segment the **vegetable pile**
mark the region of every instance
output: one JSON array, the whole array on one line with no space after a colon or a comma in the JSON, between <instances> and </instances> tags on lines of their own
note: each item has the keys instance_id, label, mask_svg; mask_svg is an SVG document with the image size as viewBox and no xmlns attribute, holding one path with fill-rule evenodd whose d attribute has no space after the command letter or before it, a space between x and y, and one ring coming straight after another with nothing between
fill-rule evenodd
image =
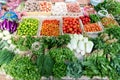
<instances>
[{"instance_id":1,"label":"vegetable pile","mask_svg":"<svg viewBox=\"0 0 120 80\"><path fill-rule=\"evenodd\" d=\"M12 52L7 50L0 50L0 66L4 64L8 64L14 57L16 55Z\"/></svg>"},{"instance_id":2,"label":"vegetable pile","mask_svg":"<svg viewBox=\"0 0 120 80\"><path fill-rule=\"evenodd\" d=\"M91 23L95 23L101 20L99 18L98 15L94 14L90 14L90 17Z\"/></svg>"},{"instance_id":3,"label":"vegetable pile","mask_svg":"<svg viewBox=\"0 0 120 80\"><path fill-rule=\"evenodd\" d=\"M42 23L42 28L40 34L40 35L49 36L56 36L60 35L59 22L60 24L59 20L55 19L51 20L44 20Z\"/></svg>"},{"instance_id":4,"label":"vegetable pile","mask_svg":"<svg viewBox=\"0 0 120 80\"><path fill-rule=\"evenodd\" d=\"M92 23L84 25L84 31L87 32L97 32L102 31L102 27L98 26L100 25L96 23Z\"/></svg>"},{"instance_id":5,"label":"vegetable pile","mask_svg":"<svg viewBox=\"0 0 120 80\"><path fill-rule=\"evenodd\" d=\"M80 16L80 18L82 21L83 25L90 23L90 17L88 16Z\"/></svg>"},{"instance_id":6,"label":"vegetable pile","mask_svg":"<svg viewBox=\"0 0 120 80\"><path fill-rule=\"evenodd\" d=\"M114 25L115 26L119 24L114 20L114 19L106 17L104 17L104 19L103 17L101 21L102 23L105 28L109 28L113 26Z\"/></svg>"},{"instance_id":7,"label":"vegetable pile","mask_svg":"<svg viewBox=\"0 0 120 80\"><path fill-rule=\"evenodd\" d=\"M5 71L9 74L13 76L15 79L16 80L22 80L20 79L25 80L39 80L40 78L40 73L39 75L38 70L36 66L37 65L34 65L31 61L29 57L23 57L16 55L12 61L5 67Z\"/></svg>"},{"instance_id":8,"label":"vegetable pile","mask_svg":"<svg viewBox=\"0 0 120 80\"><path fill-rule=\"evenodd\" d=\"M63 33L76 34L74 33L78 34L81 34L82 32L81 27L80 29L80 25L79 18L68 17L64 17L63 20L63 27L62 27L63 29Z\"/></svg>"},{"instance_id":9,"label":"vegetable pile","mask_svg":"<svg viewBox=\"0 0 120 80\"><path fill-rule=\"evenodd\" d=\"M7 30L11 33L13 33L17 30L18 24L16 21L11 21L6 19L1 23L0 28L2 30Z\"/></svg>"},{"instance_id":10,"label":"vegetable pile","mask_svg":"<svg viewBox=\"0 0 120 80\"><path fill-rule=\"evenodd\" d=\"M75 3L68 3L66 4L68 12L72 12L79 13L80 11L80 9L79 4Z\"/></svg>"},{"instance_id":11,"label":"vegetable pile","mask_svg":"<svg viewBox=\"0 0 120 80\"><path fill-rule=\"evenodd\" d=\"M37 34L37 32L39 24L39 20L38 19L30 18L26 18L22 20L17 30L17 34L21 36L29 35L34 36L38 35Z\"/></svg>"},{"instance_id":12,"label":"vegetable pile","mask_svg":"<svg viewBox=\"0 0 120 80\"><path fill-rule=\"evenodd\" d=\"M51 2L43 1L42 1L38 4L40 4L40 11L43 12L50 12L52 7L52 3Z\"/></svg>"}]
</instances>

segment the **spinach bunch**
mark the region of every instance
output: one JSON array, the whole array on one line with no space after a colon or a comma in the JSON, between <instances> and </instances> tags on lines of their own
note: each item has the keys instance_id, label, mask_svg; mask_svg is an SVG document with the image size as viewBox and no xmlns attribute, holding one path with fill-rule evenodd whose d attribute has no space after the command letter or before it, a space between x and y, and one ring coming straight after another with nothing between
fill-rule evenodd
<instances>
[{"instance_id":1,"label":"spinach bunch","mask_svg":"<svg viewBox=\"0 0 120 80\"><path fill-rule=\"evenodd\" d=\"M5 65L5 70L7 74L11 75L15 80L39 80L40 79L40 75L37 68L35 64L32 63L29 57L23 57L16 55L12 61L6 66Z\"/></svg>"},{"instance_id":2,"label":"spinach bunch","mask_svg":"<svg viewBox=\"0 0 120 80\"><path fill-rule=\"evenodd\" d=\"M41 76L45 76L48 77L54 74L52 74L53 70L53 67L54 63L50 55L48 54L39 54L39 55L36 62L37 62L37 66L39 70L39 74L40 72Z\"/></svg>"}]
</instances>

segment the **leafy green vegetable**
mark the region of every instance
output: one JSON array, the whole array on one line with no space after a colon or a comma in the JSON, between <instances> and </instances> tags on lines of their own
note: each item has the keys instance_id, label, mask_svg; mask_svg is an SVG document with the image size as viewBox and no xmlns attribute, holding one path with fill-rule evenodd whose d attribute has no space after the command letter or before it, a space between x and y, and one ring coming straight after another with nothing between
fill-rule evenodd
<instances>
[{"instance_id":1,"label":"leafy green vegetable","mask_svg":"<svg viewBox=\"0 0 120 80\"><path fill-rule=\"evenodd\" d=\"M8 63L14 58L15 54L12 52L5 49L6 50L0 50L0 65L6 64L10 64Z\"/></svg>"},{"instance_id":2,"label":"leafy green vegetable","mask_svg":"<svg viewBox=\"0 0 120 80\"><path fill-rule=\"evenodd\" d=\"M81 61L77 60L74 62L72 62L68 63L67 68L67 76L69 76L75 78L80 78L81 77L83 72L82 68L82 64Z\"/></svg>"},{"instance_id":3,"label":"leafy green vegetable","mask_svg":"<svg viewBox=\"0 0 120 80\"><path fill-rule=\"evenodd\" d=\"M108 76L110 80L114 80L116 77L116 79L120 77L119 76L116 72L116 71L110 64L110 62L108 58L107 59L105 54L102 53L104 52L97 53L99 52L96 52L91 55L86 57L83 63L84 67L83 71L84 70L83 74L84 72L84 76L85 75L92 77L95 76L99 76L103 77Z\"/></svg>"},{"instance_id":4,"label":"leafy green vegetable","mask_svg":"<svg viewBox=\"0 0 120 80\"><path fill-rule=\"evenodd\" d=\"M105 0L104 2L100 3L96 6L95 5L95 9L96 11L103 10L107 10L108 12L109 13L115 15L120 14L120 8L119 10L120 4L120 2L113 0Z\"/></svg>"},{"instance_id":5,"label":"leafy green vegetable","mask_svg":"<svg viewBox=\"0 0 120 80\"><path fill-rule=\"evenodd\" d=\"M61 47L68 44L69 43L71 39L69 35L61 35L57 37L42 37L42 42L40 42L44 44L42 45L46 48L50 49L54 47Z\"/></svg>"},{"instance_id":6,"label":"leafy green vegetable","mask_svg":"<svg viewBox=\"0 0 120 80\"><path fill-rule=\"evenodd\" d=\"M117 54L113 59L112 57L111 64L116 70L120 77L120 54Z\"/></svg>"},{"instance_id":7,"label":"leafy green vegetable","mask_svg":"<svg viewBox=\"0 0 120 80\"><path fill-rule=\"evenodd\" d=\"M24 37L16 37L12 38L12 43L18 46L16 47L18 48L22 51L25 51L31 49L32 44L37 41L40 42L40 38L36 38L31 36L28 36Z\"/></svg>"},{"instance_id":8,"label":"leafy green vegetable","mask_svg":"<svg viewBox=\"0 0 120 80\"><path fill-rule=\"evenodd\" d=\"M95 23L99 21L100 21L100 19L98 15L94 14L90 14L91 23Z\"/></svg>"},{"instance_id":9,"label":"leafy green vegetable","mask_svg":"<svg viewBox=\"0 0 120 80\"><path fill-rule=\"evenodd\" d=\"M60 78L66 76L66 72L67 68L66 64L62 63L55 63L53 69L53 74L56 78Z\"/></svg>"},{"instance_id":10,"label":"leafy green vegetable","mask_svg":"<svg viewBox=\"0 0 120 80\"><path fill-rule=\"evenodd\" d=\"M53 67L54 63L52 59L49 54L44 55L46 54L40 54L37 59L37 66L41 75L44 76L48 77L52 75Z\"/></svg>"},{"instance_id":11,"label":"leafy green vegetable","mask_svg":"<svg viewBox=\"0 0 120 80\"><path fill-rule=\"evenodd\" d=\"M120 14L114 16L116 21L117 21L120 26Z\"/></svg>"},{"instance_id":12,"label":"leafy green vegetable","mask_svg":"<svg viewBox=\"0 0 120 80\"><path fill-rule=\"evenodd\" d=\"M73 61L73 57L74 59L75 57L72 51L68 48L54 48L50 50L49 53L53 60L57 63L64 63L68 61Z\"/></svg>"},{"instance_id":13,"label":"leafy green vegetable","mask_svg":"<svg viewBox=\"0 0 120 80\"><path fill-rule=\"evenodd\" d=\"M109 36L112 35L114 36L112 37L118 39L118 42L120 42L120 28L118 27L111 27L113 28L106 29L105 34L106 32Z\"/></svg>"},{"instance_id":14,"label":"leafy green vegetable","mask_svg":"<svg viewBox=\"0 0 120 80\"><path fill-rule=\"evenodd\" d=\"M15 80L39 80L40 79L40 75L37 68L31 61L29 57L22 57L17 55L17 56L14 57L14 58L5 68L6 73L14 77Z\"/></svg>"}]
</instances>

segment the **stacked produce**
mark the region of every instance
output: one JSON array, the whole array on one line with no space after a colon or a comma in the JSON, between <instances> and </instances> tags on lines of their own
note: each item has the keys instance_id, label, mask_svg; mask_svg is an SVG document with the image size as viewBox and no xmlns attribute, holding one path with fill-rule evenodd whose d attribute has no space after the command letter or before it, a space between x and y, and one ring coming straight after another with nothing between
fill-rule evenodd
<instances>
[{"instance_id":1,"label":"stacked produce","mask_svg":"<svg viewBox=\"0 0 120 80\"><path fill-rule=\"evenodd\" d=\"M63 2L57 2L57 4L56 2L54 6L52 6L52 14L55 15L66 15L67 13L67 8L65 3Z\"/></svg>"},{"instance_id":2,"label":"stacked produce","mask_svg":"<svg viewBox=\"0 0 120 80\"><path fill-rule=\"evenodd\" d=\"M27 35L36 36L37 34L37 32L39 24L39 20L38 19L30 18L26 18L24 19L23 19L19 25L18 29L17 30L17 34L23 36Z\"/></svg>"},{"instance_id":3,"label":"stacked produce","mask_svg":"<svg viewBox=\"0 0 120 80\"><path fill-rule=\"evenodd\" d=\"M25 8L23 9L27 12L36 12L40 11L39 5L38 1L27 1L25 4Z\"/></svg>"},{"instance_id":4,"label":"stacked produce","mask_svg":"<svg viewBox=\"0 0 120 80\"><path fill-rule=\"evenodd\" d=\"M95 23L100 21L100 19L98 15L96 14L90 14L91 23Z\"/></svg>"},{"instance_id":5,"label":"stacked produce","mask_svg":"<svg viewBox=\"0 0 120 80\"><path fill-rule=\"evenodd\" d=\"M63 33L73 34L77 33L75 34L81 34L82 32L79 20L79 18L69 17L63 17L63 28L62 26L63 30Z\"/></svg>"},{"instance_id":6,"label":"stacked produce","mask_svg":"<svg viewBox=\"0 0 120 80\"><path fill-rule=\"evenodd\" d=\"M90 23L90 17L88 16L80 16L81 22L82 20L83 25Z\"/></svg>"},{"instance_id":7,"label":"stacked produce","mask_svg":"<svg viewBox=\"0 0 120 80\"><path fill-rule=\"evenodd\" d=\"M42 25L40 35L49 36L56 36L60 35L60 31L59 24L60 26L60 21L56 19L52 19L54 20L44 20L42 23Z\"/></svg>"},{"instance_id":8,"label":"stacked produce","mask_svg":"<svg viewBox=\"0 0 120 80\"><path fill-rule=\"evenodd\" d=\"M40 11L43 12L50 12L52 7L52 3L50 2L44 1L40 1L39 6L40 4Z\"/></svg>"},{"instance_id":9,"label":"stacked produce","mask_svg":"<svg viewBox=\"0 0 120 80\"><path fill-rule=\"evenodd\" d=\"M113 19L109 17L104 17L104 19L103 17L101 21L102 23L105 28L109 28L112 27L113 24L115 26L119 24Z\"/></svg>"},{"instance_id":10,"label":"stacked produce","mask_svg":"<svg viewBox=\"0 0 120 80\"><path fill-rule=\"evenodd\" d=\"M71 78L71 80L75 79L84 80L92 80L90 79L97 80L97 79L104 80L120 80L120 53L119 55L120 49L120 26L118 25L119 21L120 13L120 3L114 0L107 0L95 6L90 5L84 6L86 5L78 5L77 1L79 1L79 4L85 4L91 0L51 0L52 2L45 1L35 0L26 0L25 3L25 11L30 14L36 13L32 16L28 16L32 18L23 18L19 22L19 28L17 23L10 19L17 20L17 15L13 15L5 14L1 19L4 21L1 21L0 26L1 29L0 34L0 68L4 69L5 72L11 76L16 80L41 80L42 76L48 78L52 76L56 78L53 80L58 80L66 76ZM1 15L8 10L3 8L0 13ZM51 14L44 19L41 19L45 17L40 15ZM9 34L15 32L17 30L16 36ZM89 77L89 79L83 79L83 76ZM41 22L34 16L40 16L38 17L41 21ZM109 15L113 15L115 17L109 17ZM80 14L85 13L81 15L74 15L76 14ZM95 76L101 77L96 79ZM69 17L70 14L74 16ZM38 31L38 36L40 37L36 36ZM63 32L63 35L60 34ZM12 11L16 11L17 9ZM51 13L52 10L52 15ZM57 19L56 17L57 14ZM5 18L10 18L8 19ZM0 79L1 80L1 76Z\"/></svg>"},{"instance_id":11,"label":"stacked produce","mask_svg":"<svg viewBox=\"0 0 120 80\"><path fill-rule=\"evenodd\" d=\"M16 21L11 21L7 19L6 19L3 21L2 22L0 26L0 29L3 30L7 30L11 33L13 33L17 30L18 24Z\"/></svg>"},{"instance_id":12,"label":"stacked produce","mask_svg":"<svg viewBox=\"0 0 120 80\"><path fill-rule=\"evenodd\" d=\"M84 25L84 31L87 32L97 32L102 31L102 27L98 24L96 23L92 23Z\"/></svg>"},{"instance_id":13,"label":"stacked produce","mask_svg":"<svg viewBox=\"0 0 120 80\"><path fill-rule=\"evenodd\" d=\"M92 41L88 41L88 38L87 37L83 37L83 35L79 34L80 35L75 34L73 35L71 35L71 40L69 44L67 45L69 49L70 48L73 52L74 51L76 57L79 59L82 58L80 57L86 54L84 53L91 53L93 46L93 42Z\"/></svg>"},{"instance_id":14,"label":"stacked produce","mask_svg":"<svg viewBox=\"0 0 120 80\"><path fill-rule=\"evenodd\" d=\"M64 2L64 0L51 0L51 2L54 2L52 3L57 2Z\"/></svg>"},{"instance_id":15,"label":"stacked produce","mask_svg":"<svg viewBox=\"0 0 120 80\"><path fill-rule=\"evenodd\" d=\"M79 4L75 3L66 3L68 12L79 13L81 11L80 8Z\"/></svg>"}]
</instances>

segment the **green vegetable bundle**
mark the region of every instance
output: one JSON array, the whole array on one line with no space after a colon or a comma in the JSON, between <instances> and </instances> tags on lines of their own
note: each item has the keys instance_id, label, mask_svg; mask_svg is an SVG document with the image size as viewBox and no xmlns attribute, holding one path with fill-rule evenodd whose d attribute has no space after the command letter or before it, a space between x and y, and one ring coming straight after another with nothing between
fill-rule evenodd
<instances>
[{"instance_id":1,"label":"green vegetable bundle","mask_svg":"<svg viewBox=\"0 0 120 80\"><path fill-rule=\"evenodd\" d=\"M46 76L47 77L52 76L53 67L54 63L52 59L49 54L44 55L46 54L39 54L38 58L37 59L37 66L39 70L39 72L41 75L42 76Z\"/></svg>"},{"instance_id":2,"label":"green vegetable bundle","mask_svg":"<svg viewBox=\"0 0 120 80\"><path fill-rule=\"evenodd\" d=\"M82 70L84 70L83 74L91 77L95 76L106 77L106 76L109 77L110 80L115 80L116 77L116 80L118 79L119 80L119 76L115 69L112 67L108 58L105 57L107 56L102 53L104 52L99 51L101 52L97 51L99 52L96 52L91 55L86 57L83 63L84 67L84 69Z\"/></svg>"},{"instance_id":3,"label":"green vegetable bundle","mask_svg":"<svg viewBox=\"0 0 120 80\"><path fill-rule=\"evenodd\" d=\"M49 53L53 60L57 63L64 63L69 61L73 61L73 58L75 58L74 53L68 48L54 48L50 50Z\"/></svg>"},{"instance_id":4,"label":"green vegetable bundle","mask_svg":"<svg viewBox=\"0 0 120 80\"><path fill-rule=\"evenodd\" d=\"M96 6L95 5L95 9L96 11L103 10L107 10L108 12L109 13L115 15L120 14L120 8L119 10L120 6L120 2L118 2L114 0L104 0L104 2L100 3Z\"/></svg>"},{"instance_id":5,"label":"green vegetable bundle","mask_svg":"<svg viewBox=\"0 0 120 80\"><path fill-rule=\"evenodd\" d=\"M91 23L95 23L99 21L100 21L100 19L98 15L94 14L90 14L90 17Z\"/></svg>"},{"instance_id":6,"label":"green vegetable bundle","mask_svg":"<svg viewBox=\"0 0 120 80\"><path fill-rule=\"evenodd\" d=\"M13 76L15 80L39 80L40 79L40 75L37 68L31 61L29 57L23 57L16 55L14 58L5 68L6 73L12 76L12 78Z\"/></svg>"},{"instance_id":7,"label":"green vegetable bundle","mask_svg":"<svg viewBox=\"0 0 120 80\"><path fill-rule=\"evenodd\" d=\"M6 50L0 50L0 65L6 64L10 64L8 63L14 58L15 54L13 52Z\"/></svg>"}]
</instances>

